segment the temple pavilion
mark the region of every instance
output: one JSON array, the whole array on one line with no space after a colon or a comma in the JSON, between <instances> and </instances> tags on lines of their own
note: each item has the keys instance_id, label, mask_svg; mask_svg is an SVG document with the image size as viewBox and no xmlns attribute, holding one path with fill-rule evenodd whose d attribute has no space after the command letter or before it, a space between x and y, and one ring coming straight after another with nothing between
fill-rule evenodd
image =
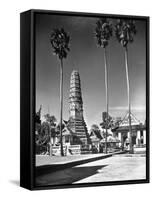
<instances>
[{"instance_id":1,"label":"temple pavilion","mask_svg":"<svg viewBox=\"0 0 153 200\"><path fill-rule=\"evenodd\" d=\"M132 143L134 147L146 146L146 126L139 121L134 115L134 114L131 113L131 117L132 135ZM128 148L128 146L130 142L129 124L129 115L128 112L120 123L118 127L112 130L113 132L114 137L116 137L118 138L120 142L119 141L119 146L126 147Z\"/></svg>"}]
</instances>

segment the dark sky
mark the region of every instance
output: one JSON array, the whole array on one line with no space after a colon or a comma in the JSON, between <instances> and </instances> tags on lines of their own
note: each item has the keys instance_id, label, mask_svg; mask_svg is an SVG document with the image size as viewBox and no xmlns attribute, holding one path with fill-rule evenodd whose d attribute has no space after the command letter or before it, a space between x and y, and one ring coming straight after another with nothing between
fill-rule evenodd
<instances>
[{"instance_id":1,"label":"dark sky","mask_svg":"<svg viewBox=\"0 0 153 200\"><path fill-rule=\"evenodd\" d=\"M94 35L95 24L98 18L84 17L73 16L75 17L41 14L37 14L36 17L36 109L37 111L41 103L43 107L42 112L43 115L49 112L56 117L59 122L59 83L60 85L59 61L55 55L53 55L52 49L49 40L49 35L54 28L59 28L64 27L65 31L68 32L71 38L70 47L71 51L69 53L67 58L64 62L64 119L68 121L69 115L69 106L68 102L70 83L70 78L72 70L74 69L78 70L80 74L83 100L84 114L85 121L87 122L88 128L94 123L99 124L101 121L101 114L105 109L105 89L104 68L103 49L98 47L97 47ZM146 85L145 81L146 65L146 47L145 34L146 26L145 21L136 20L137 34L134 39L134 43L129 44L129 74L131 82L131 97L132 111L139 120L144 121L145 119L145 89ZM125 75L124 52L120 44L116 40L114 36L110 41L107 50L108 54L109 92L109 98L110 114L113 116L124 116L127 110L126 73Z\"/></svg>"}]
</instances>

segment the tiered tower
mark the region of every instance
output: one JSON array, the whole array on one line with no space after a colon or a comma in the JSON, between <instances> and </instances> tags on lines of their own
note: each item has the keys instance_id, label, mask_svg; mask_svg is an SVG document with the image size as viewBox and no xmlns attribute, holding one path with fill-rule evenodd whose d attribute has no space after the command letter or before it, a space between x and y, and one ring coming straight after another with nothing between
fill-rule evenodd
<instances>
[{"instance_id":1,"label":"tiered tower","mask_svg":"<svg viewBox=\"0 0 153 200\"><path fill-rule=\"evenodd\" d=\"M88 132L85 121L84 122L83 111L83 105L81 89L80 77L78 71L74 70L71 75L70 84L70 88L69 103L70 107L69 110L69 114L70 114L68 126L73 136L71 140L71 144L89 144L90 142L90 140Z\"/></svg>"}]
</instances>

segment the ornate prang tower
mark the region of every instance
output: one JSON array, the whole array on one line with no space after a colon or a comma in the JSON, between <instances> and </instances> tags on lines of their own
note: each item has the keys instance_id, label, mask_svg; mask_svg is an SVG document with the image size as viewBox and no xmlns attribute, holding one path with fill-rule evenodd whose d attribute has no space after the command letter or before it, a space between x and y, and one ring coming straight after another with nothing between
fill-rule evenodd
<instances>
[{"instance_id":1,"label":"ornate prang tower","mask_svg":"<svg viewBox=\"0 0 153 200\"><path fill-rule=\"evenodd\" d=\"M84 122L83 111L83 105L81 89L80 77L78 71L74 70L73 70L71 75L70 84L70 88L69 103L70 107L69 109L69 113L70 115L68 124L69 130L71 130L72 135L71 144L90 144L90 140L88 132L85 121Z\"/></svg>"}]
</instances>

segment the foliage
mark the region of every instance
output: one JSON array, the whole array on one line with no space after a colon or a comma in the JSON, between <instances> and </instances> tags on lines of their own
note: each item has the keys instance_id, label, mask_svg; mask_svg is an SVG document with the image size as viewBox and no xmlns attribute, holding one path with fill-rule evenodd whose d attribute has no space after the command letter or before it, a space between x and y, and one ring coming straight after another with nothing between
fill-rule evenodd
<instances>
[{"instance_id":1,"label":"foliage","mask_svg":"<svg viewBox=\"0 0 153 200\"><path fill-rule=\"evenodd\" d=\"M57 122L57 120L55 116L53 115L48 114L44 115L44 116L46 120L46 122L47 122L52 126L56 126L55 122Z\"/></svg>"},{"instance_id":2,"label":"foliage","mask_svg":"<svg viewBox=\"0 0 153 200\"><path fill-rule=\"evenodd\" d=\"M124 19L120 20L122 19L118 20L117 21L117 22L115 26L115 33L116 37L119 42L123 47L127 47L128 43L132 43L134 39L134 35L136 34L136 30L135 23L133 20Z\"/></svg>"},{"instance_id":3,"label":"foliage","mask_svg":"<svg viewBox=\"0 0 153 200\"><path fill-rule=\"evenodd\" d=\"M43 145L49 143L50 139L50 135L52 137L55 137L58 133L56 129L56 124L55 122L57 121L55 117L55 116L52 115L52 116L48 114L46 114L45 117L45 121L41 124L36 123L36 129L37 133L35 137L36 137L36 144L39 145Z\"/></svg>"},{"instance_id":4,"label":"foliage","mask_svg":"<svg viewBox=\"0 0 153 200\"><path fill-rule=\"evenodd\" d=\"M101 124L100 122L100 126L104 129L106 129L106 127L107 125L107 128L113 130L119 127L119 122L120 124L121 120L120 118L113 119L109 114L108 117L108 122L107 119L107 113L105 112L103 112L103 120Z\"/></svg>"},{"instance_id":5,"label":"foliage","mask_svg":"<svg viewBox=\"0 0 153 200\"><path fill-rule=\"evenodd\" d=\"M39 115L36 114L35 117L35 123L40 124L41 124L41 120Z\"/></svg>"},{"instance_id":6,"label":"foliage","mask_svg":"<svg viewBox=\"0 0 153 200\"><path fill-rule=\"evenodd\" d=\"M67 54L69 50L70 52L69 44L70 40L70 36L65 32L63 28L59 29L54 29L51 34L50 37L50 42L52 46L54 54L58 56L60 60L67 57Z\"/></svg>"},{"instance_id":7,"label":"foliage","mask_svg":"<svg viewBox=\"0 0 153 200\"><path fill-rule=\"evenodd\" d=\"M57 134L60 134L60 122L57 126L56 130ZM62 132L63 132L67 131L65 129L66 127L64 123L62 123Z\"/></svg>"},{"instance_id":8,"label":"foliage","mask_svg":"<svg viewBox=\"0 0 153 200\"><path fill-rule=\"evenodd\" d=\"M96 33L97 42L98 46L103 47L101 48L105 48L108 44L108 40L109 41L112 35L113 31L112 25L110 21L106 18L100 18L96 23L95 33Z\"/></svg>"},{"instance_id":9,"label":"foliage","mask_svg":"<svg viewBox=\"0 0 153 200\"><path fill-rule=\"evenodd\" d=\"M47 144L49 142L50 134L50 126L48 122L43 122L41 125L40 130L39 128L38 133L35 137L37 146L38 145L40 145Z\"/></svg>"},{"instance_id":10,"label":"foliage","mask_svg":"<svg viewBox=\"0 0 153 200\"><path fill-rule=\"evenodd\" d=\"M35 115L35 123L37 124L41 124L41 118L40 120L41 116L42 105L41 104L39 110Z\"/></svg>"},{"instance_id":11,"label":"foliage","mask_svg":"<svg viewBox=\"0 0 153 200\"><path fill-rule=\"evenodd\" d=\"M99 126L97 124L93 124L91 127L91 130L99 130Z\"/></svg>"},{"instance_id":12,"label":"foliage","mask_svg":"<svg viewBox=\"0 0 153 200\"><path fill-rule=\"evenodd\" d=\"M102 118L103 118L102 124L101 122L100 125L103 129L107 129L105 128L110 129L112 127L113 121L112 117L108 114L108 118L107 116L107 112L103 112Z\"/></svg>"}]
</instances>

